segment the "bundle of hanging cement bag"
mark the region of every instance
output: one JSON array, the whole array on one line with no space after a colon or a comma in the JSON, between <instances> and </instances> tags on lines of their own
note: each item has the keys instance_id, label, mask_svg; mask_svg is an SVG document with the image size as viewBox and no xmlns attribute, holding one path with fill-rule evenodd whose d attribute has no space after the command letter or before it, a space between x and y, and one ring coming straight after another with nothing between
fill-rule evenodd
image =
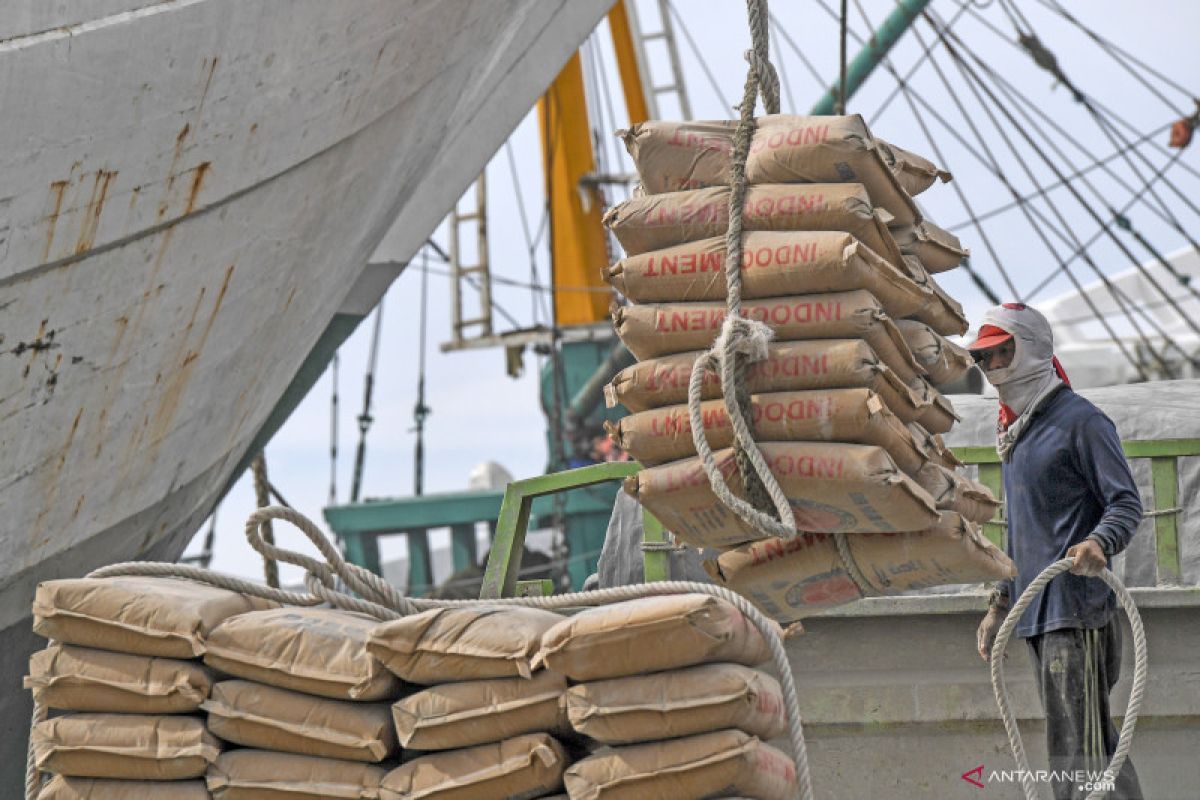
<instances>
[{"instance_id":1,"label":"bundle of hanging cement bag","mask_svg":"<svg viewBox=\"0 0 1200 800\"><path fill-rule=\"evenodd\" d=\"M781 623L870 594L996 579L1012 573L1011 561L982 535L978 524L993 518L999 504L986 488L955 471L960 465L940 439L958 418L936 386L958 380L972 364L967 352L946 338L968 330L961 306L940 287L933 275L956 267L967 254L956 238L923 218L911 197L950 175L916 155L874 138L859 115L823 117L771 115L759 118L746 159L741 245L741 315L768 325L773 334L765 357L746 367L747 416L758 447L790 504L800 536L788 539L769 537L718 500L696 451L687 401L692 367L719 335L726 317L726 237L736 122L647 122L620 133L637 166L642 189L604 217L627 255L604 272L609 283L630 302L614 307L615 331L639 361L616 376L606 390L607 402L633 412L608 428L614 440L647 468L626 483L626 490L657 516L680 544L723 551L705 566L716 581L745 595ZM748 496L731 449L735 437L717 372L707 372L702 384L704 434L734 495Z\"/></svg>"}]
</instances>

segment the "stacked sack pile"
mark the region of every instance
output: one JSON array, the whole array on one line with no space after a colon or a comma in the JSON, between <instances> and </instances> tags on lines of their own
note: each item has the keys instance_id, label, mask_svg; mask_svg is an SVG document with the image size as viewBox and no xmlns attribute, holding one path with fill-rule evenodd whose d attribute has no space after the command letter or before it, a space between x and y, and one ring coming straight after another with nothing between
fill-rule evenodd
<instances>
[{"instance_id":1,"label":"stacked sack pile","mask_svg":"<svg viewBox=\"0 0 1200 800\"><path fill-rule=\"evenodd\" d=\"M631 303L614 309L615 330L639 362L618 374L605 391L610 407L620 403L634 413L608 428L617 443L647 467L625 485L682 543L726 551L708 566L715 580L749 597L776 620L786 622L865 595L1002 578L1013 571L1009 559L982 536L977 524L991 519L999 505L986 488L954 471L959 465L940 438L958 418L936 385L959 379L972 364L967 352L944 337L968 330L961 308L931 276L957 266L967 254L954 236L923 219L911 197L948 176L919 156L873 138L860 116L808 117L775 115L759 118L746 163L741 272L743 316L766 323L775 334L766 359L750 364L746 373L751 428L769 467L790 501L800 536L787 541L766 538L719 501L695 452L687 401L692 366L720 332L726 312L725 254L734 122L645 122L621 134L638 168L643 192L607 213L605 220L627 254L605 276ZM702 385L704 432L734 493L746 497L731 446L734 439L718 375L708 372Z\"/></svg>"},{"instance_id":2,"label":"stacked sack pile","mask_svg":"<svg viewBox=\"0 0 1200 800\"><path fill-rule=\"evenodd\" d=\"M36 724L31 732L31 747L37 768L53 775L38 795L39 800L197 800L210 797L202 777L218 758L222 747L198 712L213 690L216 674L201 662L209 636L226 618L270 607L270 603L209 586L178 580L129 577L98 580L85 578L50 581L38 585L33 609L35 631L52 640L46 649L33 654L25 685L53 716Z\"/></svg>"},{"instance_id":3,"label":"stacked sack pile","mask_svg":"<svg viewBox=\"0 0 1200 800\"><path fill-rule=\"evenodd\" d=\"M568 730L562 712L567 683L562 672L534 667L531 662L541 645L543 635L564 618L552 612L529 608L492 606L486 604L433 609L376 626L368 650L395 675L421 688L395 703L392 710L396 732L404 751L404 763L384 776L379 796L384 800L419 797L428 800L464 800L468 798L534 798L559 793L574 744L559 741Z\"/></svg>"},{"instance_id":4,"label":"stacked sack pile","mask_svg":"<svg viewBox=\"0 0 1200 800\"><path fill-rule=\"evenodd\" d=\"M576 682L566 693L566 714L573 729L596 744L609 745L571 765L565 772L565 786L570 800L636 800L640 798L744 797L759 800L790 800L798 795L797 775L791 758L763 741L783 735L788 727L780 685L772 677L751 668L771 658L768 646L760 631L728 601L701 593L632 600L587 610L557 624L546 632L535 661Z\"/></svg>"}]
</instances>

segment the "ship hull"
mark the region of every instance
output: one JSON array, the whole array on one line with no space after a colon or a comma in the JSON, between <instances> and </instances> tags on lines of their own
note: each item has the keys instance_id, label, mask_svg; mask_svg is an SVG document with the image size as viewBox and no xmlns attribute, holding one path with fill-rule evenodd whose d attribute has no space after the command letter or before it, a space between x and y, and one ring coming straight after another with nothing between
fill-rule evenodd
<instances>
[{"instance_id":1,"label":"ship hull","mask_svg":"<svg viewBox=\"0 0 1200 800\"><path fill-rule=\"evenodd\" d=\"M34 3L9 16L0 33L0 103L8 120L0 130L0 331L0 638L4 680L1 795L14 795L20 782L28 704L18 682L35 639L28 633L30 601L37 582L129 559L175 559L234 476L335 316L362 302L361 283L368 260L386 234L389 257L402 263L418 248L605 11L608 2L369 2L188 0L148 3L96 0L64 11ZM91 12L85 20L54 15Z\"/></svg>"}]
</instances>

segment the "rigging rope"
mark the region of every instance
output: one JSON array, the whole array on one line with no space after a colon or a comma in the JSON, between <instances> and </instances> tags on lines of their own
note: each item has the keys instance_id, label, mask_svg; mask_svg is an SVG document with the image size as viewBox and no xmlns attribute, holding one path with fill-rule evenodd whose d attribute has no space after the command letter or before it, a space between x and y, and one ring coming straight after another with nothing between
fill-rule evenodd
<instances>
[{"instance_id":1,"label":"rigging rope","mask_svg":"<svg viewBox=\"0 0 1200 800\"><path fill-rule=\"evenodd\" d=\"M265 457L265 451L260 451L251 462L251 470L257 507L261 508L270 506L270 492ZM277 589L280 585L277 562L270 559L264 559L264 575L267 586ZM263 540L270 544L274 544L274 531L268 520L262 527Z\"/></svg>"},{"instance_id":2,"label":"rigging rope","mask_svg":"<svg viewBox=\"0 0 1200 800\"><path fill-rule=\"evenodd\" d=\"M995 696L1016 762L1026 800L1038 800L1039 795L1011 705L1011 700L1004 682L1003 667L1006 648L1012 633L1025 610L1033 600L1054 578L1070 569L1074 563L1072 558L1065 558L1051 564L1025 589L1004 620L993 643L990 662L991 680ZM1106 569L1099 576L1116 594L1129 619L1134 643L1134 672L1131 689L1117 745L1106 772L1114 782L1128 756L1139 713L1141 709L1147 678L1148 663L1144 628L1135 603L1124 585L1110 570ZM1107 790L1097 788L1087 796L1088 800L1097 800L1107 794Z\"/></svg>"},{"instance_id":3,"label":"rigging rope","mask_svg":"<svg viewBox=\"0 0 1200 800\"><path fill-rule=\"evenodd\" d=\"M835 113L841 115L846 113L847 52L847 0L841 0L840 19L839 73L837 101L835 107Z\"/></svg>"},{"instance_id":4,"label":"rigging rope","mask_svg":"<svg viewBox=\"0 0 1200 800\"><path fill-rule=\"evenodd\" d=\"M424 463L424 434L425 422L432 410L425 402L427 318L428 248L422 248L422 272L420 292L419 334L418 347L418 378L415 403L413 410L415 439L414 454L414 494L420 497L423 493Z\"/></svg>"},{"instance_id":5,"label":"rigging rope","mask_svg":"<svg viewBox=\"0 0 1200 800\"><path fill-rule=\"evenodd\" d=\"M760 92L767 114L779 113L779 80L769 59L768 16L766 0L747 0L752 46L744 55L749 65L734 142L729 184L728 225L725 245L726 317L714 346L695 361L689 384L688 405L693 441L716 497L746 523L769 536L792 538L797 532L790 503L755 443L745 412L750 403L744 380L748 364L765 359L772 330L765 324L741 316L742 224L746 190L745 164L756 125L754 111ZM723 398L734 435L734 455L744 492L751 502L736 496L728 485L706 439L701 404L704 375L708 371L720 374ZM775 516L763 511L773 507Z\"/></svg>"},{"instance_id":6,"label":"rigging rope","mask_svg":"<svg viewBox=\"0 0 1200 800\"><path fill-rule=\"evenodd\" d=\"M359 501L365 461L367 433L373 421L371 413L375 371L384 305L382 298L376 309L374 324L368 358L368 364L364 376L363 407L357 418L359 437L356 452L350 498L351 504Z\"/></svg>"},{"instance_id":7,"label":"rigging rope","mask_svg":"<svg viewBox=\"0 0 1200 800\"><path fill-rule=\"evenodd\" d=\"M336 484L337 472L338 440L338 384L339 352L335 350L331 362L331 394L330 417L330 477L328 505L335 505L337 501L337 488Z\"/></svg>"}]
</instances>

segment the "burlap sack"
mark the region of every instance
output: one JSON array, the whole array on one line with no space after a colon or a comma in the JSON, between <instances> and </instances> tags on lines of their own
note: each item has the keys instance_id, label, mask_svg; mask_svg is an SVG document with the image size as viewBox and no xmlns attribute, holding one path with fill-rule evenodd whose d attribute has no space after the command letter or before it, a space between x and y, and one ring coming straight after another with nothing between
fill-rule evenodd
<instances>
[{"instance_id":1,"label":"burlap sack","mask_svg":"<svg viewBox=\"0 0 1200 800\"><path fill-rule=\"evenodd\" d=\"M230 675L278 687L335 699L374 701L393 698L399 695L402 684L367 652L367 641L378 620L361 613L321 608L282 608L240 615L223 623L210 634L205 662Z\"/></svg>"},{"instance_id":2,"label":"burlap sack","mask_svg":"<svg viewBox=\"0 0 1200 800\"><path fill-rule=\"evenodd\" d=\"M879 359L907 384L924 374L909 351L907 345L878 300L867 291L858 291L770 298L743 302L742 316L770 325L776 341L843 339L861 339L867 342ZM629 350L640 359L669 354L708 349L719 334L727 312L723 302L695 302L616 307L613 311L614 328Z\"/></svg>"},{"instance_id":3,"label":"burlap sack","mask_svg":"<svg viewBox=\"0 0 1200 800\"><path fill-rule=\"evenodd\" d=\"M952 471L964 465L946 445L941 435L931 433L925 429L918 423L909 423L908 427L914 438L931 457L931 460Z\"/></svg>"},{"instance_id":4,"label":"burlap sack","mask_svg":"<svg viewBox=\"0 0 1200 800\"><path fill-rule=\"evenodd\" d=\"M202 780L172 781L132 781L58 776L54 776L41 788L36 800L210 800L211 796Z\"/></svg>"},{"instance_id":5,"label":"burlap sack","mask_svg":"<svg viewBox=\"0 0 1200 800\"><path fill-rule=\"evenodd\" d=\"M940 392L925 378L920 377L915 379L908 384L911 391L919 398L922 410L916 421L929 432L937 434L948 433L960 418L949 400Z\"/></svg>"},{"instance_id":6,"label":"burlap sack","mask_svg":"<svg viewBox=\"0 0 1200 800\"><path fill-rule=\"evenodd\" d=\"M917 256L925 270L932 274L948 271L960 265L963 259L969 256L969 252L955 235L926 220L914 225L892 225L890 229L896 243L903 254Z\"/></svg>"},{"instance_id":7,"label":"burlap sack","mask_svg":"<svg viewBox=\"0 0 1200 800\"><path fill-rule=\"evenodd\" d=\"M935 181L940 180L943 184L953 179L951 173L939 168L932 162L903 148L876 137L875 142L884 161L892 171L901 187L911 196L915 197L930 187Z\"/></svg>"},{"instance_id":8,"label":"burlap sack","mask_svg":"<svg viewBox=\"0 0 1200 800\"><path fill-rule=\"evenodd\" d=\"M768 359L749 365L746 374L746 388L753 393L862 387L877 393L895 416L907 423L916 419L921 410L913 393L877 356L865 341L857 339L832 339L794 342L773 342L768 345ZM621 371L605 388L606 404L611 408L619 403L634 412L671 405L686 403L691 371L699 352L689 352L641 361ZM702 398L708 400L721 398L721 382L718 372L706 371L702 385Z\"/></svg>"},{"instance_id":9,"label":"burlap sack","mask_svg":"<svg viewBox=\"0 0 1200 800\"><path fill-rule=\"evenodd\" d=\"M874 445L883 448L904 472L914 476L928 461L928 455L921 450L902 421L890 412L879 395L863 387L774 393L752 395L748 414L755 440L779 442L794 441L843 442ZM646 467L696 455L688 405L675 405L634 414L605 425L615 443ZM714 450L731 447L734 442L733 428L723 400L711 400L700 403L706 439Z\"/></svg>"},{"instance_id":10,"label":"burlap sack","mask_svg":"<svg viewBox=\"0 0 1200 800\"><path fill-rule=\"evenodd\" d=\"M849 234L836 231L798 232L763 231L744 235L742 290L744 299L865 289L877 297L888 314L898 317L919 313L933 299L931 290L918 285L904 269L898 269ZM639 302L699 301L722 299L727 294L723 269L725 240L719 237L693 241L623 259L604 271L605 280L629 299Z\"/></svg>"},{"instance_id":11,"label":"burlap sack","mask_svg":"<svg viewBox=\"0 0 1200 800\"><path fill-rule=\"evenodd\" d=\"M540 797L562 788L562 776L567 764L567 757L560 743L547 733L535 733L508 739L501 742L421 756L388 773L383 780L380 796L383 800L478 800L482 798L505 798L511 800Z\"/></svg>"},{"instance_id":12,"label":"burlap sack","mask_svg":"<svg viewBox=\"0 0 1200 800\"><path fill-rule=\"evenodd\" d=\"M209 632L227 618L249 611L275 607L274 603L203 584L177 579L145 577L117 577L100 579L83 578L48 581L38 585L33 605L35 633L61 642L119 652L173 658L195 658L205 653L204 641Z\"/></svg>"},{"instance_id":13,"label":"burlap sack","mask_svg":"<svg viewBox=\"0 0 1200 800\"><path fill-rule=\"evenodd\" d=\"M782 752L741 731L725 730L676 739L621 747L585 758L567 770L565 781L571 800L643 800L647 798L707 798L719 794L767 800L793 800L800 795L793 761Z\"/></svg>"},{"instance_id":14,"label":"burlap sack","mask_svg":"<svg viewBox=\"0 0 1200 800\"><path fill-rule=\"evenodd\" d=\"M365 763L259 750L245 749L223 753L206 772L207 787L214 800L325 800L332 798L351 800L374 800L381 796L379 786L386 772L384 768Z\"/></svg>"},{"instance_id":15,"label":"burlap sack","mask_svg":"<svg viewBox=\"0 0 1200 800\"><path fill-rule=\"evenodd\" d=\"M789 623L828 608L856 600L863 596L839 554L833 534L805 533L791 540L773 539L751 543L704 563L715 581L747 597L768 615L782 623ZM855 534L844 537L852 558L874 594L889 594L941 585L996 580L1016 574L1012 561L981 534L978 528L955 512L943 512L937 524L920 532Z\"/></svg>"},{"instance_id":16,"label":"burlap sack","mask_svg":"<svg viewBox=\"0 0 1200 800\"><path fill-rule=\"evenodd\" d=\"M896 324L917 361L926 371L931 382L936 385L949 383L962 377L973 364L973 360L968 350L940 335L925 323L915 320L896 320Z\"/></svg>"},{"instance_id":17,"label":"burlap sack","mask_svg":"<svg viewBox=\"0 0 1200 800\"><path fill-rule=\"evenodd\" d=\"M481 605L466 607L433 609L380 625L373 631L368 648L388 669L408 682L424 685L470 680L531 675L530 660L539 648L542 634L562 619L560 615L540 609Z\"/></svg>"},{"instance_id":18,"label":"burlap sack","mask_svg":"<svg viewBox=\"0 0 1200 800\"><path fill-rule=\"evenodd\" d=\"M562 621L545 633L537 660L576 681L600 680L681 668L705 663L730 662L752 666L765 662L770 656L767 644L759 630L728 602L706 593L643 598L588 609Z\"/></svg>"},{"instance_id":19,"label":"burlap sack","mask_svg":"<svg viewBox=\"0 0 1200 800\"><path fill-rule=\"evenodd\" d=\"M1001 505L987 487L937 463L929 462L915 476L916 482L932 496L939 509L953 510L971 522L980 523L988 522L994 518Z\"/></svg>"},{"instance_id":20,"label":"burlap sack","mask_svg":"<svg viewBox=\"0 0 1200 800\"><path fill-rule=\"evenodd\" d=\"M226 741L249 747L307 755L376 763L397 752L397 739L391 723L390 707L385 703L355 703L321 698L242 680L229 680L215 684L211 698L201 706L208 714L207 728L215 735Z\"/></svg>"},{"instance_id":21,"label":"burlap sack","mask_svg":"<svg viewBox=\"0 0 1200 800\"><path fill-rule=\"evenodd\" d=\"M565 676L543 669L530 678L516 677L447 683L431 687L398 701L391 709L400 743L406 748L431 751L465 747L499 741L526 733L559 731L565 727L562 717L562 699L567 687Z\"/></svg>"},{"instance_id":22,"label":"burlap sack","mask_svg":"<svg viewBox=\"0 0 1200 800\"><path fill-rule=\"evenodd\" d=\"M700 250L690 257L686 251L672 252L681 244L719 238L723 245L728 225L729 188L723 186L698 190L634 197L608 210L603 220L631 258L642 254L663 253L653 264L656 269L700 276L721 271L725 248ZM748 232L846 232L896 268L902 270L902 253L887 227L892 215L874 207L864 188L858 183L826 184L779 184L748 187L743 208L743 231ZM792 250L766 253L743 240L743 268L805 264L815 256L798 246L804 239L800 237Z\"/></svg>"},{"instance_id":23,"label":"burlap sack","mask_svg":"<svg viewBox=\"0 0 1200 800\"><path fill-rule=\"evenodd\" d=\"M737 729L765 740L784 735L787 729L786 711L780 686L774 678L751 668L735 664L708 664L678 670L585 683L574 686L567 693L567 710L571 726L578 732L605 744L624 744L672 738L726 729Z\"/></svg>"},{"instance_id":24,"label":"burlap sack","mask_svg":"<svg viewBox=\"0 0 1200 800\"><path fill-rule=\"evenodd\" d=\"M885 207L900 223L913 223L919 216L910 197L904 192L894 171L859 115L809 117L782 115L760 116L746 163L746 179L751 183L834 183L857 182L865 185L875 205ZM707 122L676 122L650 121L632 126L628 131L619 131L634 161L646 192L654 194L728 184L736 120ZM902 158L898 149L890 150L892 159Z\"/></svg>"},{"instance_id":25,"label":"burlap sack","mask_svg":"<svg viewBox=\"0 0 1200 800\"><path fill-rule=\"evenodd\" d=\"M759 442L759 448L791 504L798 529L806 531L844 532L921 530L937 522L938 515L932 498L911 479L902 473L884 449L866 445L799 442ZM764 537L718 500L698 457L644 469L625 480L625 490L636 498L680 540L697 547L725 548ZM716 462L735 496L745 497L732 449L715 452Z\"/></svg>"},{"instance_id":26,"label":"burlap sack","mask_svg":"<svg viewBox=\"0 0 1200 800\"><path fill-rule=\"evenodd\" d=\"M166 781L200 777L220 753L220 742L206 730L202 719L189 716L155 716L147 715L81 713L53 718L37 724L31 732L31 741L38 770L69 776L159 781Z\"/></svg>"},{"instance_id":27,"label":"burlap sack","mask_svg":"<svg viewBox=\"0 0 1200 800\"><path fill-rule=\"evenodd\" d=\"M68 645L54 644L30 657L30 674L24 679L24 688L32 690L34 699L50 708L77 711L153 714L185 713L195 711L208 696L212 686L212 671L194 662L117 653Z\"/></svg>"}]
</instances>

